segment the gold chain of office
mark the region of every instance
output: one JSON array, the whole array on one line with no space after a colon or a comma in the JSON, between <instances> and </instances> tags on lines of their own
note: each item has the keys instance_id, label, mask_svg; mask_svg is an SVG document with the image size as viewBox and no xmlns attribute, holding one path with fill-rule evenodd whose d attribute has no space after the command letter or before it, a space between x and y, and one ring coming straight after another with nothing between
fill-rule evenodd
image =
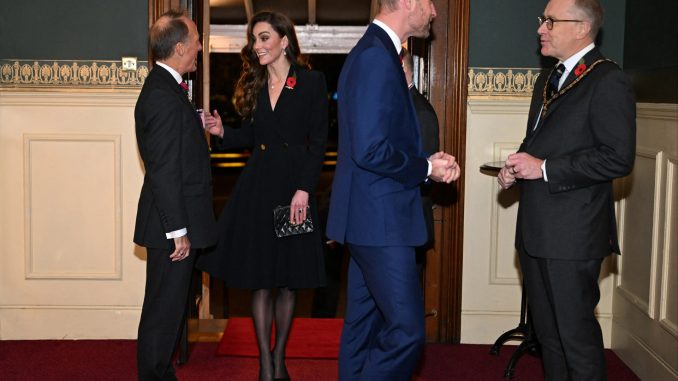
<instances>
[{"instance_id":1,"label":"gold chain of office","mask_svg":"<svg viewBox=\"0 0 678 381\"><path fill-rule=\"evenodd\" d=\"M566 93L575 86L595 68L599 64L605 62L610 62L614 63L614 61L607 59L599 59L593 63L571 83L556 93L551 97L547 99L547 95L549 84L548 80L545 81L543 92L543 105L541 117L545 116L549 105L558 98ZM551 71L548 78L551 78L555 70L555 66Z\"/></svg>"}]
</instances>

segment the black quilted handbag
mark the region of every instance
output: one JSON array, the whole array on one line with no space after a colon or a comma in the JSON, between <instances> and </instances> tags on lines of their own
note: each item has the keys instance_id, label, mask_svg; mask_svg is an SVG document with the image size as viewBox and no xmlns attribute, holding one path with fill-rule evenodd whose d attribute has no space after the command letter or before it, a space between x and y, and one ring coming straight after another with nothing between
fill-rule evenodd
<instances>
[{"instance_id":1,"label":"black quilted handbag","mask_svg":"<svg viewBox=\"0 0 678 381\"><path fill-rule=\"evenodd\" d=\"M303 234L312 232L314 228L310 215L310 211L307 211L306 219L300 224L294 224L289 221L290 211L290 206L278 206L273 209L273 220L274 230L277 237L285 237L293 235Z\"/></svg>"}]
</instances>

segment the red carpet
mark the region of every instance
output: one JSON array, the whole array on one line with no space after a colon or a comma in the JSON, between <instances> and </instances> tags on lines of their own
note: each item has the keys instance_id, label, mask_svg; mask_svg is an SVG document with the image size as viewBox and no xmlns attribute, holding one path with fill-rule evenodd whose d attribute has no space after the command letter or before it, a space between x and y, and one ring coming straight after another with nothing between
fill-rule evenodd
<instances>
[{"instance_id":1,"label":"red carpet","mask_svg":"<svg viewBox=\"0 0 678 381\"><path fill-rule=\"evenodd\" d=\"M343 320L339 319L294 318L286 351L287 358L324 359L337 359L340 338ZM248 318L230 318L217 350L217 355L230 356L259 357L252 319ZM271 340L271 347L273 347L275 339L273 334Z\"/></svg>"},{"instance_id":2,"label":"red carpet","mask_svg":"<svg viewBox=\"0 0 678 381\"><path fill-rule=\"evenodd\" d=\"M4 381L133 381L137 379L135 366L136 342L132 340L40 340L36 341L0 341L0 379ZM503 371L516 346L505 346L498 357L489 355L490 345L462 345L428 344L425 349L420 366L413 381L503 381ZM191 345L191 351L188 363L177 368L177 375L180 381L209 381L213 380L252 381L257 380L258 358L221 356L215 354L217 343L196 343ZM291 377L295 381L337 381L337 360L315 359L288 359L287 364ZM544 380L539 358L526 355L516 365L514 381L539 381ZM606 354L608 369L608 380L613 381L636 381L640 380L620 360L613 352L608 350Z\"/></svg>"}]
</instances>

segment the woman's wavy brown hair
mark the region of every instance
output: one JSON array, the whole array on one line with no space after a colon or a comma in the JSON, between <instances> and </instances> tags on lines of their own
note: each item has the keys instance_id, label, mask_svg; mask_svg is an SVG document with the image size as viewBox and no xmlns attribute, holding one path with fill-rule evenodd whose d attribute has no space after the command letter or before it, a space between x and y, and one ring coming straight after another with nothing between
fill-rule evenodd
<instances>
[{"instance_id":1,"label":"woman's wavy brown hair","mask_svg":"<svg viewBox=\"0 0 678 381\"><path fill-rule=\"evenodd\" d=\"M302 66L306 66L306 59L301 54L293 22L285 15L277 12L263 11L254 15L248 24L247 31L247 45L241 50L242 68L240 77L237 83L234 95L235 101L235 110L244 118L250 118L253 114L257 106L257 100L258 94L264 84L267 80L267 71L265 67L259 64L258 56L254 50L255 37L253 34L253 29L256 24L260 22L265 22L271 25L274 31L278 33L281 38L287 36L289 43L285 50L287 60L293 65Z\"/></svg>"}]
</instances>

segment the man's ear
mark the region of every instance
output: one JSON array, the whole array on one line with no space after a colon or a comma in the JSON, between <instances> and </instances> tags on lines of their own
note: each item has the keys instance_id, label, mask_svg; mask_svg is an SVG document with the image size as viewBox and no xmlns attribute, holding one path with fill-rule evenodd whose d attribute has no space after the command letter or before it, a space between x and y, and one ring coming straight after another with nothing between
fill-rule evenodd
<instances>
[{"instance_id":1,"label":"man's ear","mask_svg":"<svg viewBox=\"0 0 678 381\"><path fill-rule=\"evenodd\" d=\"M591 23L587 21L582 22L578 23L577 36L578 39L583 39L590 35L591 29Z\"/></svg>"},{"instance_id":2,"label":"man's ear","mask_svg":"<svg viewBox=\"0 0 678 381\"><path fill-rule=\"evenodd\" d=\"M178 42L174 47L175 54L178 56L182 56L184 55L186 50L185 46L183 42Z\"/></svg>"}]
</instances>

